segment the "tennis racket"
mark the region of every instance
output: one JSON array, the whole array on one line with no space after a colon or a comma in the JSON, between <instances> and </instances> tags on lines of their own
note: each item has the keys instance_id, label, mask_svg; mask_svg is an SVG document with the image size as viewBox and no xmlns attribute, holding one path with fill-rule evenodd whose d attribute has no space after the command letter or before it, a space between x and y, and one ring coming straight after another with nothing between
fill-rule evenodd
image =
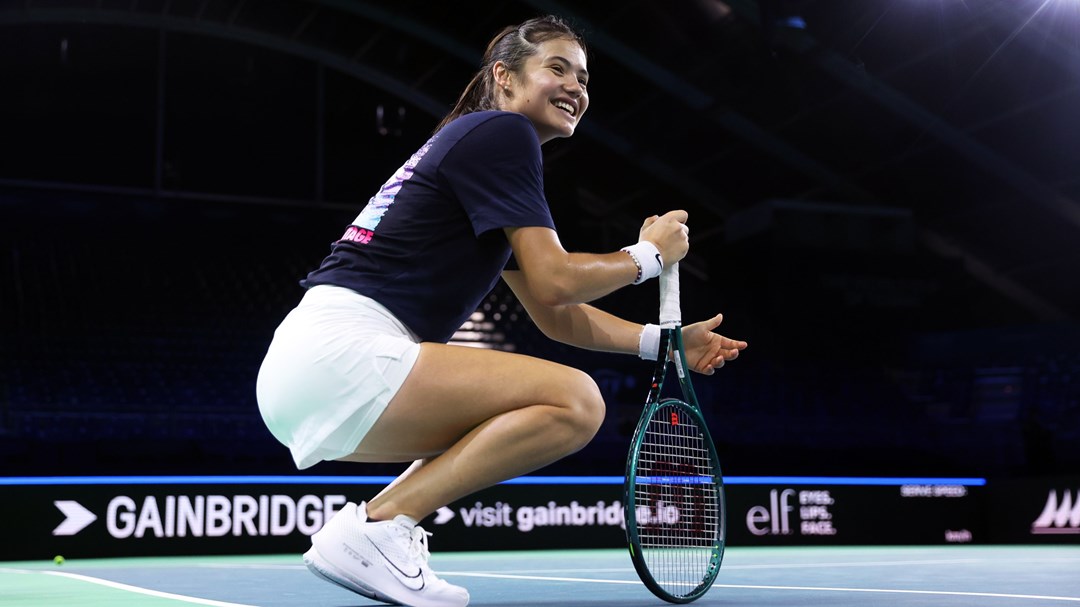
<instances>
[{"instance_id":1,"label":"tennis racket","mask_svg":"<svg viewBox=\"0 0 1080 607\"><path fill-rule=\"evenodd\" d=\"M688 603L704 595L712 585L720 568L725 545L726 524L723 482L718 456L692 386L682 339L678 263L663 271L660 277L660 348L645 408L635 430L627 460L624 501L627 539L634 566L643 583L657 596L672 603ZM684 400L660 397L669 362L675 365Z\"/></svg>"}]
</instances>

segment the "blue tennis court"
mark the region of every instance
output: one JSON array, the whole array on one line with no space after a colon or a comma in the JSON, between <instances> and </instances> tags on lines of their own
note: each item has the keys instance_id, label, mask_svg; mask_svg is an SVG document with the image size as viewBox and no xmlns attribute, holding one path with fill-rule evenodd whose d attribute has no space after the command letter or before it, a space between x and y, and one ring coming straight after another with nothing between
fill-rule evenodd
<instances>
[{"instance_id":1,"label":"blue tennis court","mask_svg":"<svg viewBox=\"0 0 1080 607\"><path fill-rule=\"evenodd\" d=\"M904 606L1044 606L1080 603L1080 547L992 546L950 546L942 547L895 547L729 548L720 575L711 591L697 605L754 606L822 605L843 606L887 605ZM8 562L0 566L0 603L13 607L41 607L59 605L85 607L137 605L151 607L191 604L225 607L341 607L379 604L321 581L307 571L296 555L71 560L59 566L49 562ZM445 579L469 587L473 606L529 606L547 605L638 606L663 604L639 582L625 550L606 550L468 552L433 554L432 565Z\"/></svg>"}]
</instances>

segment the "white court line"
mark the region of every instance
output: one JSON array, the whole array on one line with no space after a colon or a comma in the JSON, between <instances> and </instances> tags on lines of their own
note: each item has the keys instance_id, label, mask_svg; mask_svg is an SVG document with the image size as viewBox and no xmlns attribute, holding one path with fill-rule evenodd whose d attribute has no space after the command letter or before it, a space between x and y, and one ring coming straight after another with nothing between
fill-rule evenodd
<instances>
[{"instance_id":1,"label":"white court line","mask_svg":"<svg viewBox=\"0 0 1080 607\"><path fill-rule=\"evenodd\" d=\"M196 563L190 566L201 568L243 569L292 570L307 570L306 565L278 564L240 563Z\"/></svg>"},{"instance_id":2,"label":"white court line","mask_svg":"<svg viewBox=\"0 0 1080 607\"><path fill-rule=\"evenodd\" d=\"M878 561L840 562L761 564L753 565L723 565L721 570L738 569L776 569L799 568L841 568L874 567L900 565L928 565L951 564L969 564L986 562L986 559L943 559L939 560Z\"/></svg>"},{"instance_id":3,"label":"white court line","mask_svg":"<svg viewBox=\"0 0 1080 607\"><path fill-rule=\"evenodd\" d=\"M637 580L622 580L600 579L568 577L542 576L515 574L491 573L461 572L440 571L437 575L444 576L453 576L527 580L544 581L584 582L593 583L616 584L626 584L641 585L641 582Z\"/></svg>"},{"instance_id":4,"label":"white court line","mask_svg":"<svg viewBox=\"0 0 1080 607\"><path fill-rule=\"evenodd\" d=\"M833 592L877 593L931 595L1040 600L1048 600L1080 603L1080 597L1068 597L998 593L947 591L861 588L785 586L713 584L713 587L733 589L748 589ZM443 571L439 575L448 576L477 577L542 581L554 581L641 585L638 580L619 580L541 576L462 572L453 572Z\"/></svg>"},{"instance_id":5,"label":"white court line","mask_svg":"<svg viewBox=\"0 0 1080 607\"><path fill-rule=\"evenodd\" d=\"M720 571L737 570L821 568L848 568L923 565L964 564L984 563L993 559L945 559L923 560L881 561L798 563L755 564L737 565L723 564ZM620 568L568 568L546 569L533 568L525 569L501 569L497 572L490 573L511 574L521 573L526 574L548 574L569 572L580 573L613 573L634 572L633 567L622 567ZM1073 562L1079 559L1010 559L1010 563L1025 562Z\"/></svg>"},{"instance_id":6,"label":"white court line","mask_svg":"<svg viewBox=\"0 0 1080 607\"><path fill-rule=\"evenodd\" d=\"M984 563L994 559L934 559L887 561L833 562L757 564L737 565L724 564L721 571L737 570L843 568L852 568L894 566L970 564ZM546 574L569 573L631 573L635 570L631 567L615 567L611 568L551 568L501 569L497 572L472 572L496 575L501 574ZM305 565L284 565L249 563L207 563L194 565L198 567L213 568L261 569L306 570ZM1010 559L1010 563L1025 562L1051 562L1051 563L1080 561L1080 559L1067 559L1043 558L1041 559Z\"/></svg>"},{"instance_id":7,"label":"white court line","mask_svg":"<svg viewBox=\"0 0 1080 607\"><path fill-rule=\"evenodd\" d=\"M533 574L540 573L547 574L568 572L581 573L634 573L633 567L615 567L611 568L585 568L543 569L537 568L501 570L496 573L526 573ZM298 570L307 570L306 565L243 563L198 563L191 566L202 568L247 569ZM477 572L487 574L494 574L497 572ZM435 572L441 575L441 570Z\"/></svg>"},{"instance_id":8,"label":"white court line","mask_svg":"<svg viewBox=\"0 0 1080 607\"><path fill-rule=\"evenodd\" d=\"M226 602L187 596L153 590L74 573L50 571L26 570L0 568L0 573L40 574L58 576L96 584L124 591L161 598L214 607L256 607L251 605Z\"/></svg>"},{"instance_id":9,"label":"white court line","mask_svg":"<svg viewBox=\"0 0 1080 607\"><path fill-rule=\"evenodd\" d=\"M816 568L852 568L890 566L972 564L995 562L1000 559L974 558L970 559L907 560L895 561L828 562L812 563L780 563L774 564L722 565L722 571L731 570ZM1051 558L1019 559L1009 557L1009 563L1067 563L1080 562L1080 559L1062 558Z\"/></svg>"},{"instance_id":10,"label":"white court line","mask_svg":"<svg viewBox=\"0 0 1080 607\"><path fill-rule=\"evenodd\" d=\"M948 591L888 589L822 587L774 586L714 584L714 587L744 589L790 590L811 591L842 592L883 593L954 596L1000 598L1024 599L1029 600L1047 600L1071 602L1080 602L1080 597L1070 597L1000 593Z\"/></svg>"}]
</instances>

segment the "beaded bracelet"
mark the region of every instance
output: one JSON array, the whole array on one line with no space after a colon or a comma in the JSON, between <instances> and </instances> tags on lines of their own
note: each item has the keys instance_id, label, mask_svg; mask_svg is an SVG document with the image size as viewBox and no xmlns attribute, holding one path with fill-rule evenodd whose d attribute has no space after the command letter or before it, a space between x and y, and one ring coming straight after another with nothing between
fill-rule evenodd
<instances>
[{"instance_id":1,"label":"beaded bracelet","mask_svg":"<svg viewBox=\"0 0 1080 607\"><path fill-rule=\"evenodd\" d=\"M636 255L628 248L621 249L629 254L635 265L637 270L637 274L635 279L633 282L634 285L640 284L642 281L642 277L643 273L642 266Z\"/></svg>"},{"instance_id":2,"label":"beaded bracelet","mask_svg":"<svg viewBox=\"0 0 1080 607\"><path fill-rule=\"evenodd\" d=\"M649 279L659 276L663 269L663 263L662 258L658 249L654 244L646 240L642 240L635 244L621 249L629 254L637 267L637 276L633 284L638 285Z\"/></svg>"}]
</instances>

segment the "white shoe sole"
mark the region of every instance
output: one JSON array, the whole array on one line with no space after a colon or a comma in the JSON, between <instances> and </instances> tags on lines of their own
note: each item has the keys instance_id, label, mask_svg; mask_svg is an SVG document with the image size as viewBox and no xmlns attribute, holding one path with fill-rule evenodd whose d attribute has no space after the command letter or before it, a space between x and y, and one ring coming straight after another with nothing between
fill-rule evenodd
<instances>
[{"instance_id":1,"label":"white shoe sole","mask_svg":"<svg viewBox=\"0 0 1080 607\"><path fill-rule=\"evenodd\" d=\"M343 570L329 562L318 552L316 548L312 547L303 556L304 563L313 574L325 580L348 590L372 599L394 605L401 605L401 603L391 597L376 590L364 584Z\"/></svg>"}]
</instances>

